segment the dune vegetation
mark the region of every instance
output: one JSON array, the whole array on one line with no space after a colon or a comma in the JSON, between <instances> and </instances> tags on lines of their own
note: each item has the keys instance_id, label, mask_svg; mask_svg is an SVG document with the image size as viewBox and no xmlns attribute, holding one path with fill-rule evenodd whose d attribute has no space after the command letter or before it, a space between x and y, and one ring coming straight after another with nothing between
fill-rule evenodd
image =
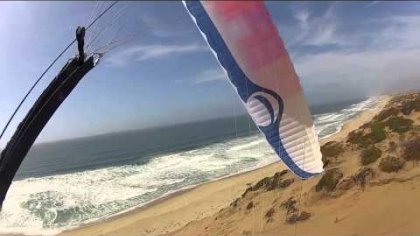
<instances>
[{"instance_id":1,"label":"dune vegetation","mask_svg":"<svg viewBox=\"0 0 420 236\"><path fill-rule=\"evenodd\" d=\"M385 209L389 212L395 211L395 216L371 213L374 211L383 212L388 203L394 201L381 193L385 189L390 196L404 196L407 203L418 201L418 193L415 187L409 187L416 183L420 184L420 122L420 92L392 97L385 107L370 120L348 134L344 140L330 141L321 146L325 171L323 175L303 182L295 177L288 171L281 171L270 177L266 177L249 186L241 196L213 216L191 222L173 234L178 235L194 235L200 231L200 235L265 235L294 233L297 228L306 234L329 235L379 234L394 233L420 233L419 221L407 223L405 227L395 225L405 225L405 218L397 215L400 210ZM419 207L405 207L402 214L420 217ZM395 198L395 208L405 205ZM383 197L372 200L370 195ZM353 214L358 208L363 213ZM397 189L408 189L406 193ZM364 209L369 202L370 209ZM377 229L378 224L383 228Z\"/></svg>"}]
</instances>

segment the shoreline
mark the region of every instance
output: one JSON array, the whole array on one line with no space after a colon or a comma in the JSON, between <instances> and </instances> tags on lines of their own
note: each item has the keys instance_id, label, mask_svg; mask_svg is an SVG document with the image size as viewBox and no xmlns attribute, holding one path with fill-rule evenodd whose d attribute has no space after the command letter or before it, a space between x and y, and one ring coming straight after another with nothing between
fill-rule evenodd
<instances>
[{"instance_id":1,"label":"shoreline","mask_svg":"<svg viewBox=\"0 0 420 236\"><path fill-rule=\"evenodd\" d=\"M161 212L151 213L149 211L159 210L169 205L169 207L174 207L173 203L182 202L186 202L183 200L190 200L188 195L195 195L201 192L207 192L209 186L212 190L215 186L223 185L230 182L238 182L239 179L243 180L243 176L256 175L260 177L252 179L255 181L239 181L240 182L244 182L240 188L242 190L233 189L234 193L231 198L224 196L221 198L228 204L244 191L249 184L256 182L267 175L267 169L273 174L286 168L281 163L275 162L256 169L243 172L234 175L222 177L219 179L213 180L185 189L174 192L153 201L144 205L111 217L93 222L90 222L73 229L67 230L60 233L57 235L93 235L106 234L108 230L97 229L97 227L101 228L105 224L110 224L112 225L119 221L133 221L133 223L137 223L137 219L129 219L133 217L142 220L147 220L151 217L158 217L162 215ZM158 235L175 231L183 226L176 222L175 224L180 226L166 232L160 232L144 230L148 235ZM203 218L212 214L204 214L204 212L195 212ZM215 213L225 205L219 207L209 207L215 210L211 213ZM191 221L201 219L196 217L189 217L192 219L185 222L188 223ZM188 208L191 208L190 204L186 204ZM169 211L173 212L170 208ZM164 212L165 215L168 212ZM184 206L179 207L183 208Z\"/></svg>"},{"instance_id":2,"label":"shoreline","mask_svg":"<svg viewBox=\"0 0 420 236\"><path fill-rule=\"evenodd\" d=\"M345 122L344 123L341 128L340 131L328 137L319 140L321 146L326 143L330 141L344 141L348 134L352 131L356 129L361 125L365 123L370 121L378 112L380 112L391 98L391 96L381 96L378 100L374 107L363 111L357 115L353 118Z\"/></svg>"},{"instance_id":3,"label":"shoreline","mask_svg":"<svg viewBox=\"0 0 420 236\"><path fill-rule=\"evenodd\" d=\"M90 222L84 223L74 228L68 229L54 235L60 235L69 231L77 230L81 228L95 225L108 222L116 219L120 217L125 217L136 214L142 211L146 210L155 206L167 200L180 195L185 194L196 189L203 185L214 183L216 183L219 181L225 181L235 177L239 177L243 175L249 174L251 172L268 167L272 165L277 165L277 161L260 167L256 169L252 169L241 172L235 174L223 176L215 179L210 180L210 181L186 187L172 192L169 192L156 199L150 201L142 205L136 206L133 207L111 216L107 218L93 220ZM25 235L23 234L16 234L19 235ZM4 234L0 234L1 236Z\"/></svg>"},{"instance_id":4,"label":"shoreline","mask_svg":"<svg viewBox=\"0 0 420 236\"><path fill-rule=\"evenodd\" d=\"M192 221L200 219L213 214L230 203L244 191L250 183L254 183L267 176L272 175L276 172L283 170L285 166L279 162L275 162L258 168L231 175L226 176L170 193L143 205L132 208L115 215L83 224L72 229L63 231L58 235L89 235L110 234L118 232L127 235L139 234L156 235L166 234L177 230ZM340 131L324 139L319 139L320 146L330 141L340 141L344 140L348 133L369 121L384 107L389 100L391 96L382 96L378 101L373 108L362 111L357 115L343 124ZM207 196L203 196L203 191L216 195L217 200L215 206L206 202L214 199L207 199ZM198 210L193 207L198 204L200 206ZM229 186L229 188L220 188L220 186ZM185 201L191 201L190 204L185 204ZM185 213L180 216L179 212Z\"/></svg>"}]
</instances>

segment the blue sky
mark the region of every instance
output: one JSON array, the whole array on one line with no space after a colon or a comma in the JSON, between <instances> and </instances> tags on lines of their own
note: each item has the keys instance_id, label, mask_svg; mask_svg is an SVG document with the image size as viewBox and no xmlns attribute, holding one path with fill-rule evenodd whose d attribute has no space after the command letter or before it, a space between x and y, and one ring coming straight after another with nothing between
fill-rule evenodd
<instances>
[{"instance_id":1,"label":"blue sky","mask_svg":"<svg viewBox=\"0 0 420 236\"><path fill-rule=\"evenodd\" d=\"M89 51L107 44L116 34L116 40L131 39L127 43L107 53L98 66L87 75L52 118L37 141L42 142L130 129L134 129L234 115L245 112L240 102L183 6L181 2L159 2L120 2L85 36L88 41L99 34ZM290 53L310 104L317 104L412 89L420 89L420 39L420 2L279 2L273 1L266 4ZM73 38L75 29L79 25L86 25L90 18L111 2L0 2L0 52L0 124L3 125L27 90L50 62ZM61 67L77 51L74 46L50 71L25 104L6 134L6 139L10 136L25 113Z\"/></svg>"}]
</instances>

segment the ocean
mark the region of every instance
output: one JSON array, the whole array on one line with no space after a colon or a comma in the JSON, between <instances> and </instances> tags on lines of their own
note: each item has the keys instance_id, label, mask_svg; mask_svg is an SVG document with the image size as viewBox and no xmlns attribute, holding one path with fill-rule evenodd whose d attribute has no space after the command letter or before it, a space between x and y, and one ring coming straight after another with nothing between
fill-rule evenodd
<instances>
[{"instance_id":1,"label":"ocean","mask_svg":"<svg viewBox=\"0 0 420 236\"><path fill-rule=\"evenodd\" d=\"M0 234L14 233L31 234L54 234L87 223L108 218L146 204L175 192L216 179L262 167L279 160L253 124L248 116L241 116L142 130L130 131L35 145L31 150L19 170L9 191L0 214ZM339 132L344 122L353 118L363 111L374 107L379 98L375 97L365 100L351 101L311 107L315 126L320 140Z\"/></svg>"}]
</instances>

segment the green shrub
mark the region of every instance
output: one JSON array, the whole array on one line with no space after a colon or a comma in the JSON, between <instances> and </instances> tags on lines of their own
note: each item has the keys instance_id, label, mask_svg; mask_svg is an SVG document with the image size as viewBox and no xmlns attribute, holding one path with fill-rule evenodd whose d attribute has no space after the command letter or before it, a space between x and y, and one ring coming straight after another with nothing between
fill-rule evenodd
<instances>
[{"instance_id":1,"label":"green shrub","mask_svg":"<svg viewBox=\"0 0 420 236\"><path fill-rule=\"evenodd\" d=\"M362 165L366 165L370 164L374 162L382 155L382 151L374 146L372 146L368 148L363 150L361 153L361 163Z\"/></svg>"},{"instance_id":2,"label":"green shrub","mask_svg":"<svg viewBox=\"0 0 420 236\"><path fill-rule=\"evenodd\" d=\"M364 132L360 130L361 131L354 131L350 133L349 133L348 137L347 142L359 145L357 146L363 148L367 147L373 143L370 136L372 134L368 134L364 135Z\"/></svg>"},{"instance_id":3,"label":"green shrub","mask_svg":"<svg viewBox=\"0 0 420 236\"><path fill-rule=\"evenodd\" d=\"M403 153L402 157L406 160L409 161L407 160L419 161L420 159L420 138L418 138L414 140L411 140L403 144Z\"/></svg>"},{"instance_id":4,"label":"green shrub","mask_svg":"<svg viewBox=\"0 0 420 236\"><path fill-rule=\"evenodd\" d=\"M336 157L340 154L344 152L344 149L342 143L333 141L332 141L325 144L321 147L322 159L322 161L325 168L331 162L331 158L335 158Z\"/></svg>"},{"instance_id":5,"label":"green shrub","mask_svg":"<svg viewBox=\"0 0 420 236\"><path fill-rule=\"evenodd\" d=\"M397 172L401 169L403 168L404 164L404 160L403 160L400 158L395 157L391 156L388 156L380 161L379 168L381 171L389 173L392 172Z\"/></svg>"},{"instance_id":6,"label":"green shrub","mask_svg":"<svg viewBox=\"0 0 420 236\"><path fill-rule=\"evenodd\" d=\"M371 142L372 143L378 143L386 139L386 137L385 124L381 122L373 122L370 127L371 129L371 133L367 134L367 140L368 138Z\"/></svg>"},{"instance_id":7,"label":"green shrub","mask_svg":"<svg viewBox=\"0 0 420 236\"><path fill-rule=\"evenodd\" d=\"M379 131L372 132L367 134L362 138L360 144L359 142L359 146L363 148L367 147L371 144L379 143L380 142L386 139L386 133L383 129L382 131L378 130Z\"/></svg>"},{"instance_id":8,"label":"green shrub","mask_svg":"<svg viewBox=\"0 0 420 236\"><path fill-rule=\"evenodd\" d=\"M342 143L334 141L329 141L331 142L328 142L321 147L321 152L324 157L333 157L337 156L342 153L343 153L344 149Z\"/></svg>"},{"instance_id":9,"label":"green shrub","mask_svg":"<svg viewBox=\"0 0 420 236\"><path fill-rule=\"evenodd\" d=\"M369 126L371 130L370 132L364 135L363 136L363 131L354 131L350 133L347 137L347 142L354 144L357 144L359 147L364 148L368 147L372 144L379 143L385 140L386 138L385 124L381 122L375 122L369 125Z\"/></svg>"},{"instance_id":10,"label":"green shrub","mask_svg":"<svg viewBox=\"0 0 420 236\"><path fill-rule=\"evenodd\" d=\"M415 111L420 111L420 96L418 96L416 100L412 102L415 103L413 105L413 109L414 107Z\"/></svg>"},{"instance_id":11,"label":"green shrub","mask_svg":"<svg viewBox=\"0 0 420 236\"><path fill-rule=\"evenodd\" d=\"M388 117L398 115L399 111L394 107L389 107L384 109L378 114L374 117L374 120L378 121L382 121L388 118Z\"/></svg>"},{"instance_id":12,"label":"green shrub","mask_svg":"<svg viewBox=\"0 0 420 236\"><path fill-rule=\"evenodd\" d=\"M401 133L399 134L404 133L412 129L413 121L409 119L407 119L399 116L397 117L393 117L389 118L386 122L386 125L394 132Z\"/></svg>"},{"instance_id":13,"label":"green shrub","mask_svg":"<svg viewBox=\"0 0 420 236\"><path fill-rule=\"evenodd\" d=\"M340 180L343 176L343 174L337 169L330 169L332 170L327 170L318 183L315 187L316 191L318 192L322 190L329 191L327 192L333 191Z\"/></svg>"},{"instance_id":14,"label":"green shrub","mask_svg":"<svg viewBox=\"0 0 420 236\"><path fill-rule=\"evenodd\" d=\"M404 100L402 105L401 108L401 112L405 115L409 115L413 110L418 111L420 111L420 94L414 94L410 96L409 96Z\"/></svg>"},{"instance_id":15,"label":"green shrub","mask_svg":"<svg viewBox=\"0 0 420 236\"><path fill-rule=\"evenodd\" d=\"M266 177L257 182L255 185L248 187L242 195L242 197L244 197L250 192L254 191L263 190L270 191L276 189L283 189L287 187L293 183L295 179L288 178L290 179L283 179L283 176L288 173L288 170L283 170L283 171L275 173L274 176L268 177Z\"/></svg>"},{"instance_id":16,"label":"green shrub","mask_svg":"<svg viewBox=\"0 0 420 236\"><path fill-rule=\"evenodd\" d=\"M384 122L376 121L375 122L371 122L369 126L372 130L384 130L386 126Z\"/></svg>"},{"instance_id":17,"label":"green shrub","mask_svg":"<svg viewBox=\"0 0 420 236\"><path fill-rule=\"evenodd\" d=\"M372 144L378 143L386 139L385 123L377 121L365 124L365 128L370 128L370 132L366 134L361 130L356 130L349 133L347 137L347 142L354 144L357 144L359 147L364 148L368 147Z\"/></svg>"},{"instance_id":18,"label":"green shrub","mask_svg":"<svg viewBox=\"0 0 420 236\"><path fill-rule=\"evenodd\" d=\"M401 108L401 112L405 115L409 115L414 109L414 108L412 103L406 103L402 105Z\"/></svg>"},{"instance_id":19,"label":"green shrub","mask_svg":"<svg viewBox=\"0 0 420 236\"><path fill-rule=\"evenodd\" d=\"M355 130L351 132L350 132L347 137L347 141L346 142L354 144L358 144L359 143L361 138L363 137L363 131L361 130Z\"/></svg>"}]
</instances>

